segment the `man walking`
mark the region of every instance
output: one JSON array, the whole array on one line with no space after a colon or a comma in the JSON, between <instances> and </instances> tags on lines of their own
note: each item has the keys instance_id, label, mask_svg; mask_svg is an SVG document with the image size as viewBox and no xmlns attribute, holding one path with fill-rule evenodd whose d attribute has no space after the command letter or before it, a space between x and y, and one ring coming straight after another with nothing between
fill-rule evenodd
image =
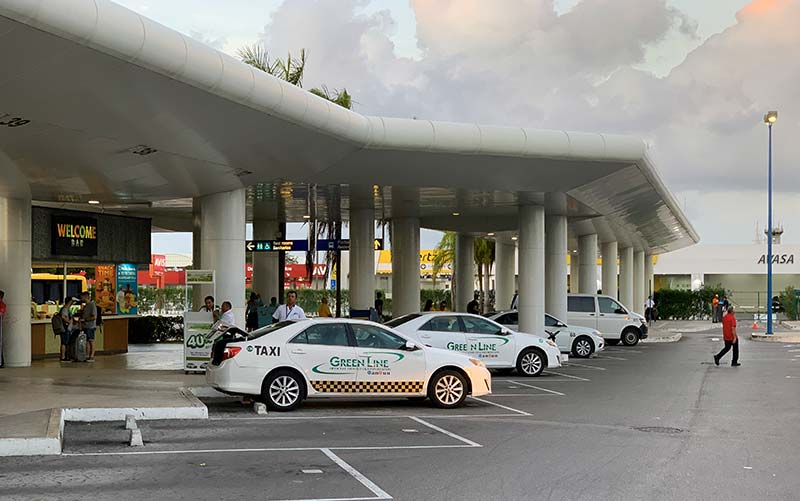
<instances>
[{"instance_id":1,"label":"man walking","mask_svg":"<svg viewBox=\"0 0 800 501\"><path fill-rule=\"evenodd\" d=\"M466 308L467 313L476 314L480 314L479 295L478 293L474 293L472 302L471 300L467 305Z\"/></svg>"},{"instance_id":2,"label":"man walking","mask_svg":"<svg viewBox=\"0 0 800 501\"><path fill-rule=\"evenodd\" d=\"M720 359L729 351L733 348L732 362L732 366L736 367L742 365L738 362L739 354L739 348L737 331L736 326L737 325L734 312L734 308L731 304L727 309L727 313L722 317L723 335L724 347L719 353L714 356L714 361L717 366L719 366Z\"/></svg>"},{"instance_id":3,"label":"man walking","mask_svg":"<svg viewBox=\"0 0 800 501\"><path fill-rule=\"evenodd\" d=\"M720 303L718 294L716 294L712 300L712 323L718 323L720 320L720 307L719 303Z\"/></svg>"}]
</instances>

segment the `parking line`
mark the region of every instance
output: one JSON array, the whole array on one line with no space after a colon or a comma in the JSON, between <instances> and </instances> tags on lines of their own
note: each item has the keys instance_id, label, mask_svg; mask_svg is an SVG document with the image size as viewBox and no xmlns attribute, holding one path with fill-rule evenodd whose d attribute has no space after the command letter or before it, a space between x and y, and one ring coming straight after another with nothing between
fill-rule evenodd
<instances>
[{"instance_id":1,"label":"parking line","mask_svg":"<svg viewBox=\"0 0 800 501\"><path fill-rule=\"evenodd\" d=\"M483 447L477 443L444 429L430 423L424 420L414 416L407 416L411 419L417 422L434 430L444 434L450 437L460 441L472 447Z\"/></svg>"},{"instance_id":2,"label":"parking line","mask_svg":"<svg viewBox=\"0 0 800 501\"><path fill-rule=\"evenodd\" d=\"M545 393L510 393L506 394L494 393L490 396L494 398L499 397L547 397L556 396L556 395ZM511 416L510 414L506 416Z\"/></svg>"},{"instance_id":3,"label":"parking line","mask_svg":"<svg viewBox=\"0 0 800 501\"><path fill-rule=\"evenodd\" d=\"M475 400L485 403L514 412L521 415L527 416L531 416L531 414L527 412L516 409L506 406L477 397L469 397Z\"/></svg>"},{"instance_id":4,"label":"parking line","mask_svg":"<svg viewBox=\"0 0 800 501\"><path fill-rule=\"evenodd\" d=\"M568 367L572 366L585 368L590 369L605 371L607 369L606 368L587 365L576 363L570 361L563 365L564 367Z\"/></svg>"},{"instance_id":5,"label":"parking line","mask_svg":"<svg viewBox=\"0 0 800 501\"><path fill-rule=\"evenodd\" d=\"M333 461L377 496L375 499L392 499L392 497L373 482L335 454L330 449L324 448L321 450L327 457Z\"/></svg>"},{"instance_id":6,"label":"parking line","mask_svg":"<svg viewBox=\"0 0 800 501\"><path fill-rule=\"evenodd\" d=\"M555 391L524 383L519 382L515 382L515 383L520 385L526 387L543 391L553 394L561 396L565 396L565 394L560 392Z\"/></svg>"},{"instance_id":7,"label":"parking line","mask_svg":"<svg viewBox=\"0 0 800 501\"><path fill-rule=\"evenodd\" d=\"M283 421L295 419L300 420L315 420L338 419L389 419L396 418L401 419L409 416L405 414L394 414L392 415L341 415L319 416L253 416L231 417L209 417L207 421ZM515 414L439 414L424 415L417 416L423 418L457 418L480 417L507 417L517 415Z\"/></svg>"},{"instance_id":8,"label":"parking line","mask_svg":"<svg viewBox=\"0 0 800 501\"><path fill-rule=\"evenodd\" d=\"M215 449L179 450L144 451L126 451L104 452L70 453L62 453L61 456L68 457L95 456L133 456L156 455L176 455L197 454L230 453L273 452L291 452L320 451L321 447L275 447L271 448ZM398 446L331 446L327 449L356 451L363 450L395 450L418 449L440 449L463 448L470 448L475 446L463 444L447 444L443 445L420 445ZM503 415L507 417L511 415Z\"/></svg>"},{"instance_id":9,"label":"parking line","mask_svg":"<svg viewBox=\"0 0 800 501\"><path fill-rule=\"evenodd\" d=\"M600 354L596 355L597 359L606 359L623 361L627 361L628 359L620 357L615 357L602 354Z\"/></svg>"},{"instance_id":10,"label":"parking line","mask_svg":"<svg viewBox=\"0 0 800 501\"><path fill-rule=\"evenodd\" d=\"M564 377L580 381L590 382L590 379L580 377L553 371L547 371L547 373L551 374L555 374Z\"/></svg>"}]
</instances>

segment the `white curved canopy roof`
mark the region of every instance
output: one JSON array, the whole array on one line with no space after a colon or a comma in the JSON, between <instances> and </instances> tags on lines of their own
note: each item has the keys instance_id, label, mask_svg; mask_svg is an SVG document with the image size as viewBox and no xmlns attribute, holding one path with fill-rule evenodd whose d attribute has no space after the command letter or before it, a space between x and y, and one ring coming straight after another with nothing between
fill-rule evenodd
<instances>
[{"instance_id":1,"label":"white curved canopy roof","mask_svg":"<svg viewBox=\"0 0 800 501\"><path fill-rule=\"evenodd\" d=\"M0 194L30 189L33 200L79 202L95 199L108 203L147 203L198 196L264 183L288 182L338 186L354 184L417 189L423 226L478 231L514 229L520 194L537 199L549 192L567 192L572 235L598 231L602 240L615 239L659 253L693 244L700 240L649 160L644 142L635 137L364 116L337 106L107 0L0 0L0 114L31 121L20 127L0 127L0 164L15 174L0 177ZM389 217L404 209L384 200L383 215ZM464 217L453 220L451 207L457 207Z\"/></svg>"}]
</instances>

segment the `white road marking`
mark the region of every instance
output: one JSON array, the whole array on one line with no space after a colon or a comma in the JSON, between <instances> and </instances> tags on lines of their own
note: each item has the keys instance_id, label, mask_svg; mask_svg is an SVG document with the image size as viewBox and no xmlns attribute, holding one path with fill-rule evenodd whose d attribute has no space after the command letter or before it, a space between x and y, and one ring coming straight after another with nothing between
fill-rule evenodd
<instances>
[{"instance_id":1,"label":"white road marking","mask_svg":"<svg viewBox=\"0 0 800 501\"><path fill-rule=\"evenodd\" d=\"M547 373L551 374L555 374L564 377L580 381L584 381L587 382L591 380L589 379L562 373L553 371L547 371Z\"/></svg>"},{"instance_id":2,"label":"white road marking","mask_svg":"<svg viewBox=\"0 0 800 501\"><path fill-rule=\"evenodd\" d=\"M578 367L597 370L605 371L607 369L606 368L587 365L576 363L575 363L571 361L563 365L563 367Z\"/></svg>"},{"instance_id":3,"label":"white road marking","mask_svg":"<svg viewBox=\"0 0 800 501\"><path fill-rule=\"evenodd\" d=\"M477 443L444 429L430 423L417 417L411 416L407 416L411 419L419 423L432 429L464 443L472 447L483 447Z\"/></svg>"},{"instance_id":4,"label":"white road marking","mask_svg":"<svg viewBox=\"0 0 800 501\"><path fill-rule=\"evenodd\" d=\"M542 391L552 394L561 396L565 396L565 394L563 393L532 385L520 382L515 382L515 383L520 385L526 387L539 390Z\"/></svg>"},{"instance_id":5,"label":"white road marking","mask_svg":"<svg viewBox=\"0 0 800 501\"><path fill-rule=\"evenodd\" d=\"M346 419L386 419L397 418L401 419L407 417L407 414L394 414L392 415L341 415L319 416L277 416L263 417L253 416L231 417L211 417L207 419L210 421L284 421L293 419L306 420ZM417 417L426 418L456 418L479 417L505 417L514 416L517 414L490 414L443 414L421 415ZM559 380L562 382L572 382L569 380Z\"/></svg>"},{"instance_id":6,"label":"white road marking","mask_svg":"<svg viewBox=\"0 0 800 501\"><path fill-rule=\"evenodd\" d=\"M497 397L547 397L558 396L553 394L545 393L512 393L502 394L494 393L490 396L494 398Z\"/></svg>"},{"instance_id":7,"label":"white road marking","mask_svg":"<svg viewBox=\"0 0 800 501\"><path fill-rule=\"evenodd\" d=\"M506 406L477 397L470 397L471 399L479 401L485 403L514 412L521 415L527 416L531 416L531 414L527 412L516 409Z\"/></svg>"},{"instance_id":8,"label":"white road marking","mask_svg":"<svg viewBox=\"0 0 800 501\"><path fill-rule=\"evenodd\" d=\"M599 359L606 359L622 361L627 361L628 359L620 357L609 356L604 354L598 354L597 357Z\"/></svg>"},{"instance_id":9,"label":"white road marking","mask_svg":"<svg viewBox=\"0 0 800 501\"><path fill-rule=\"evenodd\" d=\"M302 473L307 474L321 474L324 472L320 469L304 469L303 468Z\"/></svg>"},{"instance_id":10,"label":"white road marking","mask_svg":"<svg viewBox=\"0 0 800 501\"><path fill-rule=\"evenodd\" d=\"M403 432L408 433L418 433L418 430L414 429L402 429Z\"/></svg>"},{"instance_id":11,"label":"white road marking","mask_svg":"<svg viewBox=\"0 0 800 501\"><path fill-rule=\"evenodd\" d=\"M357 480L363 485L377 496L375 499L392 499L392 497L354 468L335 454L330 449L324 448L321 450L324 454Z\"/></svg>"},{"instance_id":12,"label":"white road marking","mask_svg":"<svg viewBox=\"0 0 800 501\"><path fill-rule=\"evenodd\" d=\"M800 352L800 349L792 349L788 350L789 354L790 353Z\"/></svg>"},{"instance_id":13,"label":"white road marking","mask_svg":"<svg viewBox=\"0 0 800 501\"><path fill-rule=\"evenodd\" d=\"M321 447L274 447L271 448L215 449L179 450L145 451L135 451L72 453L62 453L61 456L81 457L84 456L125 456L148 455L175 455L198 454L231 453L272 452L291 452L320 451ZM438 449L461 448L470 448L475 446L469 445L452 444L448 445L421 445L399 446L334 446L328 447L328 449L339 450L394 450L417 449ZM512 415L502 415L509 418Z\"/></svg>"}]
</instances>

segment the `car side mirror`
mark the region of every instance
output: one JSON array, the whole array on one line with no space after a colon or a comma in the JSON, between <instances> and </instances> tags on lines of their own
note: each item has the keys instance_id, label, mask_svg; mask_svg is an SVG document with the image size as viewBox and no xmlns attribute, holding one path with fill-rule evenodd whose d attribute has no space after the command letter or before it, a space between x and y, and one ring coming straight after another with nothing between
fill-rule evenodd
<instances>
[{"instance_id":1,"label":"car side mirror","mask_svg":"<svg viewBox=\"0 0 800 501\"><path fill-rule=\"evenodd\" d=\"M404 348L408 351L414 351L420 348L419 347L414 341L409 340L408 339Z\"/></svg>"},{"instance_id":2,"label":"car side mirror","mask_svg":"<svg viewBox=\"0 0 800 501\"><path fill-rule=\"evenodd\" d=\"M561 328L565 328L568 326L562 322L559 322L556 326L556 327Z\"/></svg>"}]
</instances>

